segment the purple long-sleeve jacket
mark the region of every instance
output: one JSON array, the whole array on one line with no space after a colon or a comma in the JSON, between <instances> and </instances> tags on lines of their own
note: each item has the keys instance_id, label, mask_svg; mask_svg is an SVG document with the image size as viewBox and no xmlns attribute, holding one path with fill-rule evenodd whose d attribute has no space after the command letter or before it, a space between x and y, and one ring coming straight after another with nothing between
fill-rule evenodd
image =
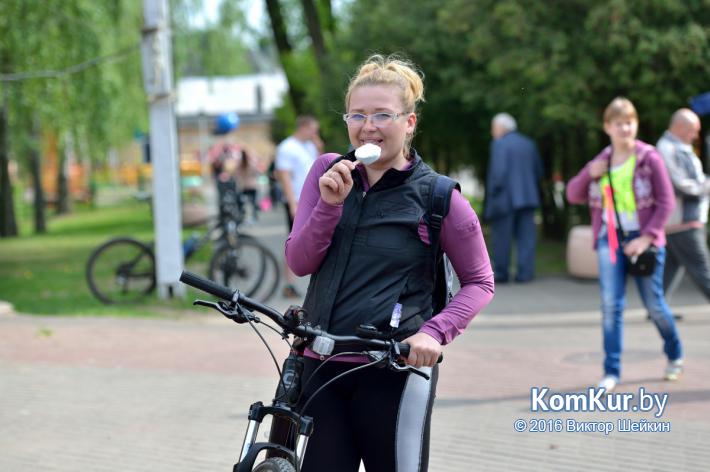
<instances>
[{"instance_id":1,"label":"purple long-sleeve jacket","mask_svg":"<svg viewBox=\"0 0 710 472\"><path fill-rule=\"evenodd\" d=\"M441 312L426 322L420 329L443 345L447 344L463 331L476 314L480 312L492 299L494 292L493 273L478 218L467 200L455 189L452 196L448 215L443 220L440 235L440 245L450 259L461 285L461 289ZM331 205L321 200L318 180L338 154L325 154L314 163L307 177L300 197L292 231L286 241L286 261L295 274L302 276L318 271L331 243L331 239L343 212L343 205ZM420 221L419 234L422 241L429 244L427 229L424 223ZM365 168L358 164L365 186L369 188Z\"/></svg>"},{"instance_id":2,"label":"purple long-sleeve jacket","mask_svg":"<svg viewBox=\"0 0 710 472\"><path fill-rule=\"evenodd\" d=\"M666 242L664 227L675 206L673 187L662 159L656 150L652 145L636 140L636 153L637 159L633 177L633 187L641 233L653 237L652 244L658 247L664 246ZM589 167L592 162L600 160L609 161L612 153L612 147L608 146L585 166L577 175L568 182L566 190L566 195L569 202L576 204L589 203L594 238L594 247L596 248L598 235L602 225L602 197L599 183L590 176Z\"/></svg>"}]
</instances>

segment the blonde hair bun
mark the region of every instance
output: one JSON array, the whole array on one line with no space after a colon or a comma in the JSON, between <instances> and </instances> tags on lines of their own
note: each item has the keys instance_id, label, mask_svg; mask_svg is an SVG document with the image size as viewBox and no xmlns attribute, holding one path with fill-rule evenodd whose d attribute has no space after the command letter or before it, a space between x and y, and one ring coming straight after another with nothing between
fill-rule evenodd
<instances>
[{"instance_id":1,"label":"blonde hair bun","mask_svg":"<svg viewBox=\"0 0 710 472\"><path fill-rule=\"evenodd\" d=\"M355 88L363 86L386 85L394 86L400 90L404 112L414 112L418 103L424 100L424 94L423 73L411 62L394 54L386 56L380 54L376 54L369 57L359 68L357 73L350 81L345 99L346 110L349 105L351 93Z\"/></svg>"}]
</instances>

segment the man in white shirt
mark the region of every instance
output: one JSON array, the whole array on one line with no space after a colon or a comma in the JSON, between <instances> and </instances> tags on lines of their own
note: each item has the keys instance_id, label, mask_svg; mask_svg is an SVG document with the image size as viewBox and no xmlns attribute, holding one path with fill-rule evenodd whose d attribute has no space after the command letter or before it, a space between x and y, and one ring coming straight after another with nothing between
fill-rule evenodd
<instances>
[{"instance_id":1,"label":"man in white shirt","mask_svg":"<svg viewBox=\"0 0 710 472\"><path fill-rule=\"evenodd\" d=\"M319 123L313 116L303 115L296 118L296 129L294 133L279 144L276 151L275 166L275 174L281 186L286 207L289 231L291 230L301 192L307 175L313 163L322 151L322 142L319 136ZM286 264L284 264L285 274L287 284L284 288L283 296L288 297L300 297L294 285L296 277Z\"/></svg>"}]
</instances>

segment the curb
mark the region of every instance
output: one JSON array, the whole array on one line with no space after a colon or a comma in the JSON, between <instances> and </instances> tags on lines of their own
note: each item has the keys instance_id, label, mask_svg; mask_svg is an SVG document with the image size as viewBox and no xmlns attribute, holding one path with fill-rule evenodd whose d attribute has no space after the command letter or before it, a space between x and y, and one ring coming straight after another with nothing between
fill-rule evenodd
<instances>
[{"instance_id":1,"label":"curb","mask_svg":"<svg viewBox=\"0 0 710 472\"><path fill-rule=\"evenodd\" d=\"M14 316L15 314L14 308L12 304L8 303L9 302L0 301L0 317L5 316Z\"/></svg>"}]
</instances>

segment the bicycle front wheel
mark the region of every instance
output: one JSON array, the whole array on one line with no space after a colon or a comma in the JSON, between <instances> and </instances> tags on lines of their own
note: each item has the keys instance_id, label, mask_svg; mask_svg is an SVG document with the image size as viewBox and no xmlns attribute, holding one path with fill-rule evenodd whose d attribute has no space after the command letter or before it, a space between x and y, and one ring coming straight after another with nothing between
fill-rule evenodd
<instances>
[{"instance_id":1,"label":"bicycle front wheel","mask_svg":"<svg viewBox=\"0 0 710 472\"><path fill-rule=\"evenodd\" d=\"M283 458L271 458L262 462L252 469L255 472L295 472L294 466L287 460Z\"/></svg>"},{"instance_id":2,"label":"bicycle front wheel","mask_svg":"<svg viewBox=\"0 0 710 472\"><path fill-rule=\"evenodd\" d=\"M213 255L210 263L209 274L210 279L224 286L239 290L249 297L253 297L259 288L264 278L267 268L267 262L266 249L254 240L241 236L234 247L226 245L218 248Z\"/></svg>"},{"instance_id":3,"label":"bicycle front wheel","mask_svg":"<svg viewBox=\"0 0 710 472\"><path fill-rule=\"evenodd\" d=\"M93 294L101 301L107 304L136 302L154 290L156 284L155 273L155 259L151 248L147 245L132 238L125 237L113 239L101 245L91 254L87 263L86 274L88 286Z\"/></svg>"}]
</instances>

